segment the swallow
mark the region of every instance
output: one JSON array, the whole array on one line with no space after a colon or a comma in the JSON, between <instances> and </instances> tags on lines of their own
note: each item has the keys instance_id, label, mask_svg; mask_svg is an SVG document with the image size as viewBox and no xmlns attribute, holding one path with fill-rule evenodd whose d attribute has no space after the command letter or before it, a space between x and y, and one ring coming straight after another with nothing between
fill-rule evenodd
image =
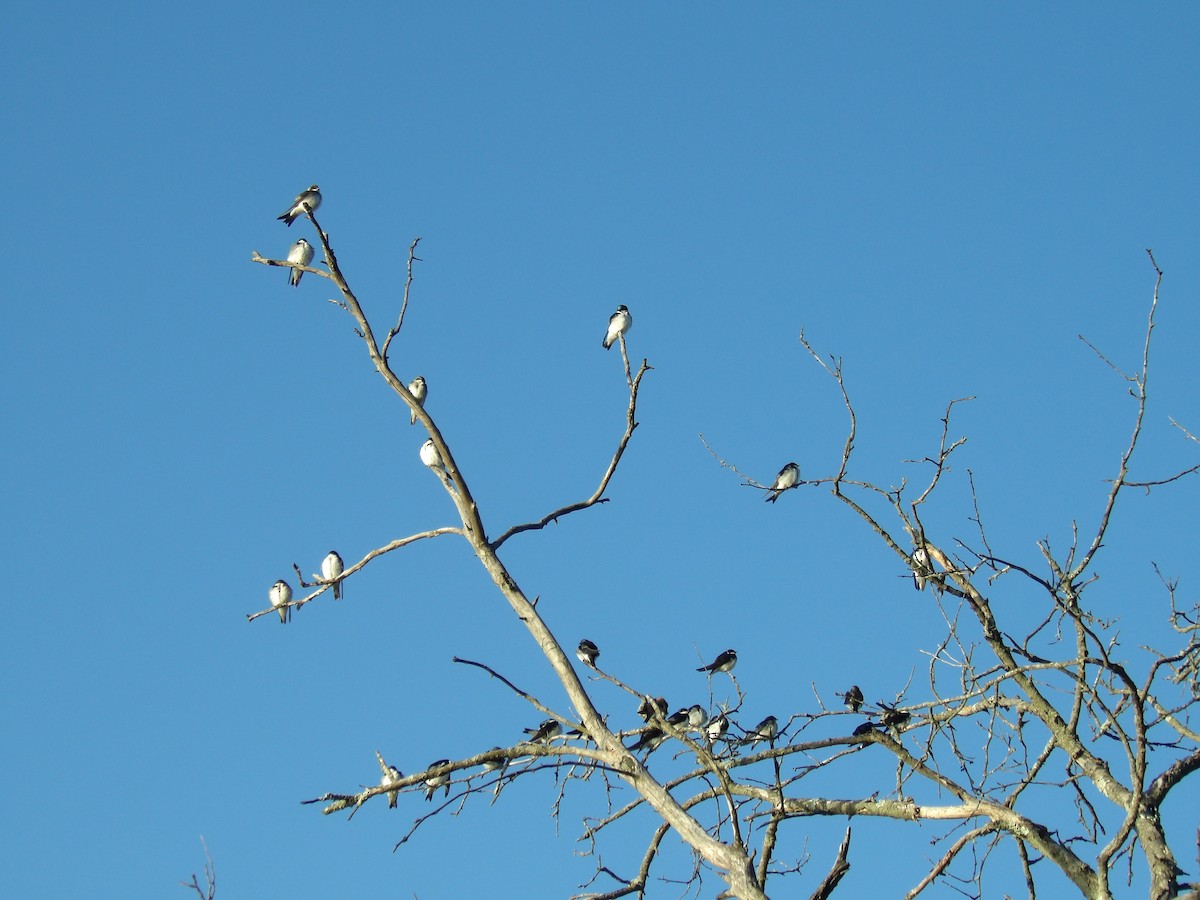
<instances>
[{"instance_id":1,"label":"swallow","mask_svg":"<svg viewBox=\"0 0 1200 900\"><path fill-rule=\"evenodd\" d=\"M271 605L276 609L282 622L286 624L289 618L291 609L288 605L292 597L292 590L285 580L280 579L269 589L269 597Z\"/></svg>"},{"instance_id":2,"label":"swallow","mask_svg":"<svg viewBox=\"0 0 1200 900\"><path fill-rule=\"evenodd\" d=\"M305 214L306 210L314 212L320 206L322 198L317 185L313 184L309 188L298 195L288 209L277 218L290 227L295 219Z\"/></svg>"},{"instance_id":3,"label":"swallow","mask_svg":"<svg viewBox=\"0 0 1200 900\"><path fill-rule=\"evenodd\" d=\"M908 723L911 719L911 714L888 704L881 702L878 705L882 711L881 716L881 724L886 727L895 730Z\"/></svg>"},{"instance_id":4,"label":"swallow","mask_svg":"<svg viewBox=\"0 0 1200 900\"><path fill-rule=\"evenodd\" d=\"M709 743L714 743L722 738L727 732L729 728L729 721L726 715L722 712L710 720L707 725L706 736Z\"/></svg>"},{"instance_id":5,"label":"swallow","mask_svg":"<svg viewBox=\"0 0 1200 900\"><path fill-rule=\"evenodd\" d=\"M595 643L587 639L582 639L579 644L576 653L576 655L580 662L587 666L594 668L596 660L600 654L600 650Z\"/></svg>"},{"instance_id":6,"label":"swallow","mask_svg":"<svg viewBox=\"0 0 1200 900\"><path fill-rule=\"evenodd\" d=\"M654 716L656 708L659 716L664 716L667 714L668 704L665 698L651 698L648 696L644 696L637 710L637 715L643 719L643 721L649 722Z\"/></svg>"},{"instance_id":7,"label":"swallow","mask_svg":"<svg viewBox=\"0 0 1200 900\"><path fill-rule=\"evenodd\" d=\"M699 730L703 728L708 722L708 717L706 711L698 703L688 708L688 725L690 729Z\"/></svg>"},{"instance_id":8,"label":"swallow","mask_svg":"<svg viewBox=\"0 0 1200 900\"><path fill-rule=\"evenodd\" d=\"M776 717L772 715L767 717L746 735L745 741L753 745L765 740L773 744L774 740L778 735L778 723Z\"/></svg>"},{"instance_id":9,"label":"swallow","mask_svg":"<svg viewBox=\"0 0 1200 900\"><path fill-rule=\"evenodd\" d=\"M314 250L307 240L301 238L291 246L286 261L303 266L309 266L314 256ZM301 269L294 268L290 269L290 282L291 286L297 286L304 273Z\"/></svg>"},{"instance_id":10,"label":"swallow","mask_svg":"<svg viewBox=\"0 0 1200 900\"><path fill-rule=\"evenodd\" d=\"M562 734L562 725L558 720L551 718L544 721L535 729L526 728L522 730L529 736L528 743L548 743L553 738Z\"/></svg>"},{"instance_id":11,"label":"swallow","mask_svg":"<svg viewBox=\"0 0 1200 900\"><path fill-rule=\"evenodd\" d=\"M854 737L864 738L859 743L864 746L867 743L866 736L875 734L876 728L875 723L870 721L862 723L853 730L852 735Z\"/></svg>"},{"instance_id":12,"label":"swallow","mask_svg":"<svg viewBox=\"0 0 1200 900\"><path fill-rule=\"evenodd\" d=\"M437 775L433 775L425 779L425 801L430 801L437 788L445 786L445 796L448 796L450 785L450 773L446 772ZM427 771L436 769L450 764L450 759L440 759L430 764Z\"/></svg>"},{"instance_id":13,"label":"swallow","mask_svg":"<svg viewBox=\"0 0 1200 900\"><path fill-rule=\"evenodd\" d=\"M507 766L508 759L504 758L486 760L483 764L483 772L491 772L500 770ZM492 751L502 750L498 745L489 749Z\"/></svg>"},{"instance_id":14,"label":"swallow","mask_svg":"<svg viewBox=\"0 0 1200 900\"><path fill-rule=\"evenodd\" d=\"M321 571L323 579L328 582L333 582L333 595L335 601L342 599L342 585L340 581L335 581L344 573L344 564L342 558L335 550L331 550L323 560L321 564Z\"/></svg>"},{"instance_id":15,"label":"swallow","mask_svg":"<svg viewBox=\"0 0 1200 900\"><path fill-rule=\"evenodd\" d=\"M800 472L798 464L794 462L788 462L780 471L771 487L765 500L774 503L783 492L796 486L799 481Z\"/></svg>"},{"instance_id":16,"label":"swallow","mask_svg":"<svg viewBox=\"0 0 1200 900\"><path fill-rule=\"evenodd\" d=\"M651 727L642 734L636 742L627 748L631 752L637 752L644 749L648 754L658 748L666 740L667 736L660 728L655 727Z\"/></svg>"},{"instance_id":17,"label":"swallow","mask_svg":"<svg viewBox=\"0 0 1200 900\"><path fill-rule=\"evenodd\" d=\"M422 462L429 468L445 472L445 466L440 455L440 453L432 438L425 440L420 449L420 457Z\"/></svg>"},{"instance_id":18,"label":"swallow","mask_svg":"<svg viewBox=\"0 0 1200 900\"><path fill-rule=\"evenodd\" d=\"M426 380L423 376L418 375L407 385L407 389L414 399L418 407L423 407L428 391ZM410 425L415 424L416 416L415 410L410 413Z\"/></svg>"},{"instance_id":19,"label":"swallow","mask_svg":"<svg viewBox=\"0 0 1200 900\"><path fill-rule=\"evenodd\" d=\"M670 725L676 727L680 727L686 724L689 718L689 708L681 708L670 715L665 721Z\"/></svg>"},{"instance_id":20,"label":"swallow","mask_svg":"<svg viewBox=\"0 0 1200 900\"><path fill-rule=\"evenodd\" d=\"M924 547L917 547L912 553L913 578L914 588L919 591L923 591L926 587L927 579L934 574L933 568L930 564L928 554Z\"/></svg>"},{"instance_id":21,"label":"swallow","mask_svg":"<svg viewBox=\"0 0 1200 900\"><path fill-rule=\"evenodd\" d=\"M857 713L861 708L864 701L864 696L858 685L852 685L851 689L841 694L837 694L843 701L845 706L851 711Z\"/></svg>"},{"instance_id":22,"label":"swallow","mask_svg":"<svg viewBox=\"0 0 1200 900\"><path fill-rule=\"evenodd\" d=\"M386 764L379 751L375 751L381 769L382 775L380 783L380 787L387 787L398 782L403 778L403 774L396 767ZM387 790L388 804L389 808L396 808L398 800L399 790Z\"/></svg>"},{"instance_id":23,"label":"swallow","mask_svg":"<svg viewBox=\"0 0 1200 900\"><path fill-rule=\"evenodd\" d=\"M628 332L632 325L632 317L626 305L619 305L614 313L610 318L605 336L602 345L607 351L615 341Z\"/></svg>"},{"instance_id":24,"label":"swallow","mask_svg":"<svg viewBox=\"0 0 1200 900\"><path fill-rule=\"evenodd\" d=\"M701 672L707 672L713 674L720 672L729 672L735 667L737 660L737 654L735 650L731 649L727 649L718 655L712 663L706 666L699 667L696 671Z\"/></svg>"}]
</instances>

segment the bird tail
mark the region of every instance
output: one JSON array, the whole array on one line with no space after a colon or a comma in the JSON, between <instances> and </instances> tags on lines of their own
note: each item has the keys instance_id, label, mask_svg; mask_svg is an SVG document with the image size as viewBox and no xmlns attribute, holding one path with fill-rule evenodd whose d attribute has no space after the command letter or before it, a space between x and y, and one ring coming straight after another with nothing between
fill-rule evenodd
<instances>
[{"instance_id":1,"label":"bird tail","mask_svg":"<svg viewBox=\"0 0 1200 900\"><path fill-rule=\"evenodd\" d=\"M301 270L293 268L291 271L290 282L293 287L297 286L304 273Z\"/></svg>"},{"instance_id":2,"label":"bird tail","mask_svg":"<svg viewBox=\"0 0 1200 900\"><path fill-rule=\"evenodd\" d=\"M609 350L613 342L607 335L602 341L602 345L604 349Z\"/></svg>"},{"instance_id":3,"label":"bird tail","mask_svg":"<svg viewBox=\"0 0 1200 900\"><path fill-rule=\"evenodd\" d=\"M770 492L765 499L765 503L766 502L774 503L778 498L780 492L776 491L774 492Z\"/></svg>"},{"instance_id":4,"label":"bird tail","mask_svg":"<svg viewBox=\"0 0 1200 900\"><path fill-rule=\"evenodd\" d=\"M276 218L277 220L284 221L289 228L297 216L292 210L289 210Z\"/></svg>"}]
</instances>

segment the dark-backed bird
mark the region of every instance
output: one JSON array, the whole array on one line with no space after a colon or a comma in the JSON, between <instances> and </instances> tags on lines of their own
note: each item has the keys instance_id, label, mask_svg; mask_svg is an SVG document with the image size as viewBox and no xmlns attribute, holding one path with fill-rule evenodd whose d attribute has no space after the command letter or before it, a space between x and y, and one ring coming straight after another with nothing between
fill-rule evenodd
<instances>
[{"instance_id":1,"label":"dark-backed bird","mask_svg":"<svg viewBox=\"0 0 1200 900\"><path fill-rule=\"evenodd\" d=\"M289 227L296 219L305 214L306 208L310 211L315 211L320 206L322 198L318 186L314 184L298 195L288 209L277 218L285 223Z\"/></svg>"},{"instance_id":2,"label":"dark-backed bird","mask_svg":"<svg viewBox=\"0 0 1200 900\"><path fill-rule=\"evenodd\" d=\"M272 607L276 609L282 622L286 624L290 616L291 609L288 605L292 597L292 590L289 584L284 580L280 579L273 584L269 591L269 597Z\"/></svg>"},{"instance_id":3,"label":"dark-backed bird","mask_svg":"<svg viewBox=\"0 0 1200 900\"><path fill-rule=\"evenodd\" d=\"M706 672L713 674L720 672L729 672L735 667L737 660L737 652L733 649L727 649L719 654L713 662L706 666L699 667L696 671L701 672Z\"/></svg>"},{"instance_id":4,"label":"dark-backed bird","mask_svg":"<svg viewBox=\"0 0 1200 900\"><path fill-rule=\"evenodd\" d=\"M344 564L342 558L335 550L331 550L323 560L321 564L321 570L323 579L328 582L334 582L332 590L335 601L342 599L342 583L338 580L344 571Z\"/></svg>"},{"instance_id":5,"label":"dark-backed bird","mask_svg":"<svg viewBox=\"0 0 1200 900\"><path fill-rule=\"evenodd\" d=\"M896 707L880 702L879 706L881 710L880 718L882 725L893 730L897 730L911 720L911 714L906 711L898 709Z\"/></svg>"},{"instance_id":6,"label":"dark-backed bird","mask_svg":"<svg viewBox=\"0 0 1200 900\"><path fill-rule=\"evenodd\" d=\"M706 736L709 743L713 743L722 738L727 732L729 728L729 721L727 717L724 713L720 713L708 722L706 730Z\"/></svg>"},{"instance_id":7,"label":"dark-backed bird","mask_svg":"<svg viewBox=\"0 0 1200 900\"><path fill-rule=\"evenodd\" d=\"M425 788L425 800L430 801L437 788L445 786L445 796L448 796L451 777L449 772L439 774L432 775L424 780ZM428 770L432 770L440 768L449 764L451 760L445 759L440 759L432 763L428 766Z\"/></svg>"},{"instance_id":8,"label":"dark-backed bird","mask_svg":"<svg viewBox=\"0 0 1200 900\"><path fill-rule=\"evenodd\" d=\"M651 727L641 735L638 740L627 748L631 752L637 752L642 750L646 750L647 754L658 748L666 739L667 735L659 728L655 727Z\"/></svg>"},{"instance_id":9,"label":"dark-backed bird","mask_svg":"<svg viewBox=\"0 0 1200 900\"><path fill-rule=\"evenodd\" d=\"M301 266L309 266L314 256L314 250L307 240L301 238L290 248L287 258L288 262L297 264ZM297 286L304 273L300 268L291 268L290 273L290 282L291 286Z\"/></svg>"},{"instance_id":10,"label":"dark-backed bird","mask_svg":"<svg viewBox=\"0 0 1200 900\"><path fill-rule=\"evenodd\" d=\"M379 751L375 751L380 766L382 775L380 782L380 787L387 787L398 782L403 778L403 774L397 768L386 763ZM389 808L396 808L398 800L399 790L387 790L388 804Z\"/></svg>"},{"instance_id":11,"label":"dark-backed bird","mask_svg":"<svg viewBox=\"0 0 1200 900\"><path fill-rule=\"evenodd\" d=\"M610 318L605 336L602 345L607 351L617 339L628 332L632 325L632 317L626 305L619 305L614 313Z\"/></svg>"},{"instance_id":12,"label":"dark-backed bird","mask_svg":"<svg viewBox=\"0 0 1200 900\"><path fill-rule=\"evenodd\" d=\"M762 741L773 742L778 735L778 723L776 717L772 715L765 718L753 729L747 733L745 740L752 745L756 744Z\"/></svg>"},{"instance_id":13,"label":"dark-backed bird","mask_svg":"<svg viewBox=\"0 0 1200 900\"><path fill-rule=\"evenodd\" d=\"M424 376L418 375L407 385L407 389L414 399L419 407L423 408L428 392L427 384ZM410 425L415 424L416 416L416 411L410 411Z\"/></svg>"},{"instance_id":14,"label":"dark-backed bird","mask_svg":"<svg viewBox=\"0 0 1200 900\"><path fill-rule=\"evenodd\" d=\"M590 667L595 667L596 660L600 654L600 650L595 643L587 639L582 639L577 648L576 655L580 662Z\"/></svg>"},{"instance_id":15,"label":"dark-backed bird","mask_svg":"<svg viewBox=\"0 0 1200 900\"><path fill-rule=\"evenodd\" d=\"M853 685L850 689L844 693L839 695L848 709L856 713L861 709L864 701L864 696L858 685Z\"/></svg>"},{"instance_id":16,"label":"dark-backed bird","mask_svg":"<svg viewBox=\"0 0 1200 900\"><path fill-rule=\"evenodd\" d=\"M644 696L641 701L637 710L637 715L647 722L651 720L655 713L655 708L660 716L666 716L669 707L665 698L651 698L648 696Z\"/></svg>"},{"instance_id":17,"label":"dark-backed bird","mask_svg":"<svg viewBox=\"0 0 1200 900\"><path fill-rule=\"evenodd\" d=\"M789 462L780 470L765 499L768 502L774 503L783 492L796 486L799 481L800 474L798 464L794 462Z\"/></svg>"},{"instance_id":18,"label":"dark-backed bird","mask_svg":"<svg viewBox=\"0 0 1200 900\"><path fill-rule=\"evenodd\" d=\"M529 736L527 740L531 743L548 743L550 739L559 735L562 733L562 725L558 720L551 718L542 722L537 728L532 729L528 728L522 730Z\"/></svg>"}]
</instances>

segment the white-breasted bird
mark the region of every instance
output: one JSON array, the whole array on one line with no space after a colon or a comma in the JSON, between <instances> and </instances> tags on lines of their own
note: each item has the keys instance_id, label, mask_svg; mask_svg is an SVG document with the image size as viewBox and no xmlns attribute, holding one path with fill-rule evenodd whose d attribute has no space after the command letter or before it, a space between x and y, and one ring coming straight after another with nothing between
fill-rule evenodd
<instances>
[{"instance_id":1,"label":"white-breasted bird","mask_svg":"<svg viewBox=\"0 0 1200 900\"><path fill-rule=\"evenodd\" d=\"M846 707L851 711L857 713L861 708L864 702L864 695L858 685L853 685L850 689L844 693L839 695L842 699Z\"/></svg>"},{"instance_id":2,"label":"white-breasted bird","mask_svg":"<svg viewBox=\"0 0 1200 900\"><path fill-rule=\"evenodd\" d=\"M324 581L334 581L344 573L344 564L342 558L335 550L331 550L323 560L321 564L321 571ZM343 590L341 581L333 583L333 595L335 601L342 599Z\"/></svg>"},{"instance_id":3,"label":"white-breasted bird","mask_svg":"<svg viewBox=\"0 0 1200 900\"><path fill-rule=\"evenodd\" d=\"M735 667L737 660L737 652L733 649L727 649L719 654L711 664L697 668L697 672L706 672L713 674L720 672L729 672Z\"/></svg>"},{"instance_id":4,"label":"white-breasted bird","mask_svg":"<svg viewBox=\"0 0 1200 900\"><path fill-rule=\"evenodd\" d=\"M637 709L637 715L643 719L643 721L648 722L654 717L656 710L659 715L666 717L668 710L668 705L667 701L664 697L652 698L647 695L642 697L642 699Z\"/></svg>"},{"instance_id":5,"label":"white-breasted bird","mask_svg":"<svg viewBox=\"0 0 1200 900\"><path fill-rule=\"evenodd\" d=\"M912 555L914 588L920 591L924 590L928 579L934 575L934 569L930 563L928 553L924 547L916 547Z\"/></svg>"},{"instance_id":6,"label":"white-breasted bird","mask_svg":"<svg viewBox=\"0 0 1200 900\"><path fill-rule=\"evenodd\" d=\"M688 725L690 729L699 730L703 728L708 722L708 717L704 708L697 703L688 708Z\"/></svg>"},{"instance_id":7,"label":"white-breasted bird","mask_svg":"<svg viewBox=\"0 0 1200 900\"><path fill-rule=\"evenodd\" d=\"M314 256L314 250L306 239L301 238L290 248L287 258L288 262L295 263L302 266L309 266ZM294 268L290 269L290 282L291 286L297 286L304 273L301 269Z\"/></svg>"},{"instance_id":8,"label":"white-breasted bird","mask_svg":"<svg viewBox=\"0 0 1200 900\"><path fill-rule=\"evenodd\" d=\"M407 385L408 392L412 395L418 406L423 408L428 392L427 384L424 376L418 375ZM415 410L410 413L410 425L415 424L416 416Z\"/></svg>"},{"instance_id":9,"label":"white-breasted bird","mask_svg":"<svg viewBox=\"0 0 1200 900\"><path fill-rule=\"evenodd\" d=\"M400 770L386 763L379 751L375 751L380 766L382 775L380 782L380 786L387 787L398 782L404 777ZM395 790L387 791L388 803L389 808L396 808L398 800L399 790Z\"/></svg>"},{"instance_id":10,"label":"white-breasted bird","mask_svg":"<svg viewBox=\"0 0 1200 900\"><path fill-rule=\"evenodd\" d=\"M280 579L273 584L269 591L269 597L271 604L277 611L282 622L286 624L290 616L291 609L288 605L292 597L292 590L289 584L284 580Z\"/></svg>"},{"instance_id":11,"label":"white-breasted bird","mask_svg":"<svg viewBox=\"0 0 1200 900\"><path fill-rule=\"evenodd\" d=\"M491 772L501 770L507 766L509 760L504 757L490 760L484 762L482 767L484 772ZM497 745L489 749L492 751L498 751L503 748Z\"/></svg>"},{"instance_id":12,"label":"white-breasted bird","mask_svg":"<svg viewBox=\"0 0 1200 900\"><path fill-rule=\"evenodd\" d=\"M551 718L543 721L536 729L525 728L524 732L529 735L528 742L533 743L548 743L552 738L556 737L562 733L562 725L558 720Z\"/></svg>"},{"instance_id":13,"label":"white-breasted bird","mask_svg":"<svg viewBox=\"0 0 1200 900\"><path fill-rule=\"evenodd\" d=\"M660 728L652 726L639 736L638 740L626 748L631 752L638 752L644 749L648 754L659 747L667 738L665 732Z\"/></svg>"},{"instance_id":14,"label":"white-breasted bird","mask_svg":"<svg viewBox=\"0 0 1200 900\"><path fill-rule=\"evenodd\" d=\"M769 502L775 502L781 493L796 486L799 481L800 471L796 462L789 462L780 470L765 499Z\"/></svg>"},{"instance_id":15,"label":"white-breasted bird","mask_svg":"<svg viewBox=\"0 0 1200 900\"><path fill-rule=\"evenodd\" d=\"M436 446L432 438L425 440L420 449L420 456L421 460L427 467L440 470L445 471L444 463Z\"/></svg>"},{"instance_id":16,"label":"white-breasted bird","mask_svg":"<svg viewBox=\"0 0 1200 900\"><path fill-rule=\"evenodd\" d=\"M290 227L295 219L305 214L305 206L311 211L315 211L320 206L322 198L318 186L314 184L298 195L288 209L277 218Z\"/></svg>"},{"instance_id":17,"label":"white-breasted bird","mask_svg":"<svg viewBox=\"0 0 1200 900\"><path fill-rule=\"evenodd\" d=\"M576 651L576 655L580 662L594 669L596 660L600 654L600 650L594 642L585 638L581 640Z\"/></svg>"},{"instance_id":18,"label":"white-breasted bird","mask_svg":"<svg viewBox=\"0 0 1200 900\"><path fill-rule=\"evenodd\" d=\"M632 325L632 317L626 305L619 305L609 321L605 337L602 344L607 351L618 337L627 333Z\"/></svg>"},{"instance_id":19,"label":"white-breasted bird","mask_svg":"<svg viewBox=\"0 0 1200 900\"><path fill-rule=\"evenodd\" d=\"M432 775L424 780L425 788L425 800L430 801L437 788L445 786L445 796L448 796L451 776L449 772L439 774ZM450 764L450 759L441 759L435 761L428 766L428 770L433 770Z\"/></svg>"},{"instance_id":20,"label":"white-breasted bird","mask_svg":"<svg viewBox=\"0 0 1200 900\"><path fill-rule=\"evenodd\" d=\"M753 729L747 733L745 740L753 746L762 741L773 742L778 735L778 724L776 716L768 716Z\"/></svg>"},{"instance_id":21,"label":"white-breasted bird","mask_svg":"<svg viewBox=\"0 0 1200 900\"><path fill-rule=\"evenodd\" d=\"M709 743L713 743L720 739L725 735L729 728L729 721L726 715L722 712L711 719L708 723L706 731L706 736Z\"/></svg>"}]
</instances>

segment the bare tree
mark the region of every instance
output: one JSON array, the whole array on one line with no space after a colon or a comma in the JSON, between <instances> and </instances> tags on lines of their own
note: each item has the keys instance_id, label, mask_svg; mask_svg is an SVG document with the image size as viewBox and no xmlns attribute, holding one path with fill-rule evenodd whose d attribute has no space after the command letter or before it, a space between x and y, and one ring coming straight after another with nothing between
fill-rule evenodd
<instances>
[{"instance_id":1,"label":"bare tree","mask_svg":"<svg viewBox=\"0 0 1200 900\"><path fill-rule=\"evenodd\" d=\"M1121 494L1171 483L1200 467L1153 480L1134 481L1129 472L1145 421L1151 342L1162 274L1157 266L1140 370L1123 375L1137 410L1098 522L1062 551L1040 542L1041 560L1017 562L992 551L972 478L972 536L932 535L921 519L922 509L943 483L953 456L965 441L951 425L958 399L947 405L938 446L924 461L928 474L917 486L886 487L850 476L858 422L839 359L825 360L801 334L803 345L841 395L849 422L839 468L831 475L805 480L786 468L772 484L761 484L713 452L714 459L770 498L803 486L822 486L870 531L941 612L946 627L928 658L928 699L907 702L904 694L870 703L857 688L843 695L850 714L817 696L815 708L744 730L729 726L744 697L725 653L708 668L710 677L729 678L735 695L723 708L668 709L666 701L602 668L596 646L582 643L576 655L589 676L626 692L642 718L624 730L611 727L623 711L599 709L568 655L500 557L507 541L607 501L606 492L637 428L638 397L650 363L631 364L624 333L617 333L628 395L625 426L592 494L490 537L467 480L436 423L388 362L388 349L404 325L419 238L410 245L404 295L396 321L379 342L311 209L307 207L328 270L253 254L253 261L329 278L341 295L336 304L352 317L373 366L430 436L424 460L438 476L461 524L424 531L379 546L332 578L298 575L304 594L247 616L251 621L310 603L375 560L416 541L454 535L467 543L564 688L571 708L556 709L519 687L485 661L454 659L497 679L526 702L542 724L527 730L529 739L404 775L379 758L383 778L376 787L315 797L329 814L420 792L431 803L400 841L401 845L429 818L493 796L517 779L551 768L559 774L555 809L567 789L605 789L581 836L589 850L636 809L651 807L657 820L635 873L619 876L597 857L595 878L611 882L576 895L596 899L646 894L664 837L672 830L691 848L695 864L678 881L697 885L708 871L725 880L724 897L765 898L768 884L800 870L802 864L778 861L779 828L790 819L867 815L912 823L944 822L943 851L908 897L947 877L967 895L982 896L982 873L1002 841L1010 847L1035 897L1035 865L1048 860L1087 898L1113 897L1113 879L1142 861L1155 899L1198 888L1180 883L1179 843L1196 835L1167 835L1159 811L1171 791L1200 766L1200 737L1188 718L1200 695L1200 608L1177 606L1176 583L1163 576L1163 608L1179 639L1173 649L1145 651L1136 663L1117 657L1114 623L1099 620L1083 602ZM805 795L806 777L838 771L859 753L883 751L896 761L894 790L855 799ZM1044 599L1036 610L998 613L992 600L1015 579L1034 585ZM828 897L851 866L849 828L830 869L812 897ZM649 770L649 757L665 744L690 764L665 781ZM831 737L813 737L812 724L849 714L857 727ZM618 781L634 789L634 800L617 807L608 788Z\"/></svg>"}]
</instances>

